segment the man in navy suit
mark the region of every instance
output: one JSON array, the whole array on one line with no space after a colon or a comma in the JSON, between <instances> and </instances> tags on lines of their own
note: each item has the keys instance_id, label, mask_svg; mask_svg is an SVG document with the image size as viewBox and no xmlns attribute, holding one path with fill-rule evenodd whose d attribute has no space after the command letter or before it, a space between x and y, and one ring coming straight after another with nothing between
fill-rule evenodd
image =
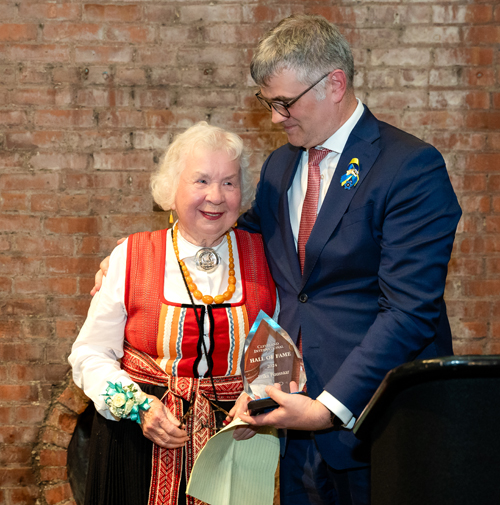
<instances>
[{"instance_id":1,"label":"man in navy suit","mask_svg":"<svg viewBox=\"0 0 500 505\"><path fill-rule=\"evenodd\" d=\"M273 412L255 417L245 416L247 399L243 398L232 413L254 425L271 425L288 429L286 449L280 468L281 505L359 505L369 503L369 462L365 448L352 434L352 426L388 371L411 360L452 354L451 335L443 296L448 264L461 211L451 185L442 156L435 148L377 119L353 94L354 67L350 47L336 28L321 17L298 15L285 19L262 39L252 59L251 73L260 90L257 97L287 133L289 143L272 153L264 164L253 207L239 219L239 226L263 235L267 259L279 292L280 306L279 323L303 349L308 397L285 394L271 387L268 394L282 405Z\"/></svg>"},{"instance_id":2,"label":"man in navy suit","mask_svg":"<svg viewBox=\"0 0 500 505\"><path fill-rule=\"evenodd\" d=\"M307 376L308 398L269 388L269 393L281 406L273 412L252 418L244 415L245 401L239 402L238 415L251 424L289 428L286 451L280 467L281 505L332 504L369 504L369 463L365 449L350 430L389 369L411 360L452 354L451 336L443 295L456 227L461 214L442 156L435 148L410 135L376 119L355 96L353 88L354 67L350 47L336 28L321 17L298 15L285 19L261 40L252 60L251 73L260 90L256 97L270 110L273 123L282 124L290 142L272 153L263 166L254 206L239 220L239 226L263 235L267 259L279 292L280 306L279 323L297 343L301 344Z\"/></svg>"}]
</instances>

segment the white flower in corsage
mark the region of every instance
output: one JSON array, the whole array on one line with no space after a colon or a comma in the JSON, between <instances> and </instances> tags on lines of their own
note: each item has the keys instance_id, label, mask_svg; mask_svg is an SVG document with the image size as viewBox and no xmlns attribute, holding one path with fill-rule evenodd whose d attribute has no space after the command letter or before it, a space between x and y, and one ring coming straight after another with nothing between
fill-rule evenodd
<instances>
[{"instance_id":1,"label":"white flower in corsage","mask_svg":"<svg viewBox=\"0 0 500 505\"><path fill-rule=\"evenodd\" d=\"M140 410L146 411L149 410L151 401L143 392L139 390L135 384L124 386L118 382L114 384L108 380L108 387L103 395L111 413L116 417L121 418L128 418L140 424L140 418L139 414Z\"/></svg>"}]
</instances>

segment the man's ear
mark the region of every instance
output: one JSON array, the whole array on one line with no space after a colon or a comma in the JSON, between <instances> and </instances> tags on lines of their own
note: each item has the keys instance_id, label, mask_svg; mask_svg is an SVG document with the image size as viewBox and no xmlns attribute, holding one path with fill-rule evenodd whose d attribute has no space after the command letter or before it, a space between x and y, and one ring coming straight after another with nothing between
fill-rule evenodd
<instances>
[{"instance_id":1,"label":"man's ear","mask_svg":"<svg viewBox=\"0 0 500 505\"><path fill-rule=\"evenodd\" d=\"M344 72L340 69L336 69L329 74L327 78L329 83L332 95L332 100L336 103L340 103L345 95L347 88L347 78Z\"/></svg>"}]
</instances>

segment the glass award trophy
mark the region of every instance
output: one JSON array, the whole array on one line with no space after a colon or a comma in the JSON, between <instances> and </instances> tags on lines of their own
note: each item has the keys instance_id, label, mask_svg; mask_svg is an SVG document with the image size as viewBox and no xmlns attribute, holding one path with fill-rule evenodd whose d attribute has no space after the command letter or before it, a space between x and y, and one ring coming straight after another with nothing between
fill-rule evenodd
<instances>
[{"instance_id":1,"label":"glass award trophy","mask_svg":"<svg viewBox=\"0 0 500 505\"><path fill-rule=\"evenodd\" d=\"M274 320L262 311L260 311L245 341L244 351L241 360L241 369L245 393L255 400L249 402L248 407L253 416L273 409L279 406L275 401L268 397L265 392L265 387L277 383L281 385L281 390L286 393L290 393L290 382L295 381L298 386L298 392L305 395L302 391L306 382L306 375L301 354L285 330L280 327Z\"/></svg>"}]
</instances>

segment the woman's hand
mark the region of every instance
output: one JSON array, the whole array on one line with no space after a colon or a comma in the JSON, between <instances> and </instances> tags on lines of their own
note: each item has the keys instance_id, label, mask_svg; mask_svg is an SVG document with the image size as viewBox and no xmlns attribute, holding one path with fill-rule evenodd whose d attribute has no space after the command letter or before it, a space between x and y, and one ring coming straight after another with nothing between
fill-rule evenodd
<instances>
[{"instance_id":1,"label":"woman's hand","mask_svg":"<svg viewBox=\"0 0 500 505\"><path fill-rule=\"evenodd\" d=\"M225 423L228 424L237 418L241 418L241 414L245 414L248 410L247 405L252 399L248 394L242 393L231 410L226 418ZM252 438L256 433L258 429L248 426L240 426L235 428L233 434L233 438L236 440L246 440Z\"/></svg>"},{"instance_id":2,"label":"woman's hand","mask_svg":"<svg viewBox=\"0 0 500 505\"><path fill-rule=\"evenodd\" d=\"M186 431L182 427L180 421L173 416L160 400L154 396L145 394L145 396L153 401L150 404L150 409L146 411L140 410L141 426L144 436L159 446L169 449L173 449L183 447L189 438Z\"/></svg>"}]
</instances>

